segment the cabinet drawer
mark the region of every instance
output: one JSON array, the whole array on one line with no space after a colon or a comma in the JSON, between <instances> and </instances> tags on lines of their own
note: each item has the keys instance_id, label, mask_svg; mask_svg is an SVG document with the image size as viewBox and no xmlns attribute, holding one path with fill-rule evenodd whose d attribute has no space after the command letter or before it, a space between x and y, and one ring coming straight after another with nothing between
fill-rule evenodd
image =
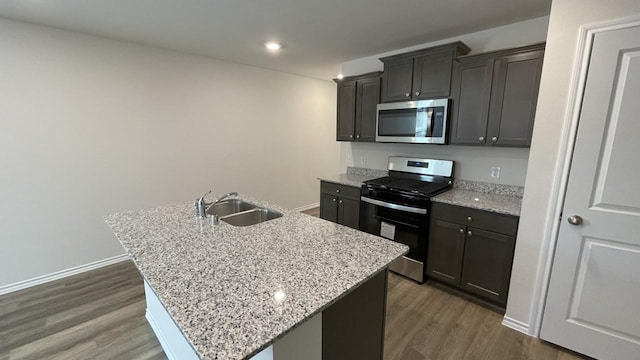
<instances>
[{"instance_id":1,"label":"cabinet drawer","mask_svg":"<svg viewBox=\"0 0 640 360\"><path fill-rule=\"evenodd\" d=\"M515 236L517 231L519 217L495 213L453 205L438 203L433 203L432 208L432 218L443 220L454 223L461 224L508 235Z\"/></svg>"},{"instance_id":2,"label":"cabinet drawer","mask_svg":"<svg viewBox=\"0 0 640 360\"><path fill-rule=\"evenodd\" d=\"M360 201L360 187L355 187L333 183L331 182L321 181L321 193L334 195L349 199Z\"/></svg>"}]
</instances>

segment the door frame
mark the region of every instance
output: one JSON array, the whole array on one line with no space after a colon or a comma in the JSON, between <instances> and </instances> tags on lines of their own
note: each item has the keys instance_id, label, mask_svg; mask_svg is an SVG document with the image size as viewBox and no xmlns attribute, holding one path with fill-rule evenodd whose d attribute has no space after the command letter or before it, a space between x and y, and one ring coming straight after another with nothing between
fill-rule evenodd
<instances>
[{"instance_id":1,"label":"door frame","mask_svg":"<svg viewBox=\"0 0 640 360\"><path fill-rule=\"evenodd\" d=\"M576 50L569 91L569 96L566 107L559 150L565 156L559 157L555 169L557 174L551 191L553 208L546 220L547 225L545 232L536 279L538 279L534 289L534 299L537 299L532 309L531 320L528 328L519 324L511 324L511 319L504 319L503 324L512 327L520 325L522 330L535 337L539 337L551 274L551 270L560 228L562 211L564 206L570 171L578 129L583 96L586 84L587 72L594 38L597 33L622 29L636 26L640 26L640 14L586 24L580 27L578 35L578 42Z\"/></svg>"}]
</instances>

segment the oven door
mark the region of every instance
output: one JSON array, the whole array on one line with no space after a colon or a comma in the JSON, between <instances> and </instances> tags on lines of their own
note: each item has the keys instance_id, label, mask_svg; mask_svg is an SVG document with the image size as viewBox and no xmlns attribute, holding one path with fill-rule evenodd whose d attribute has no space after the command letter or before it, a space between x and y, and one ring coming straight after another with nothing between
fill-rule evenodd
<instances>
[{"instance_id":1,"label":"oven door","mask_svg":"<svg viewBox=\"0 0 640 360\"><path fill-rule=\"evenodd\" d=\"M409 253L391 265L390 270L400 273L421 283L424 281L424 265L426 261L428 230L428 209L408 206L362 196L361 201L360 230L395 241L409 246Z\"/></svg>"}]
</instances>

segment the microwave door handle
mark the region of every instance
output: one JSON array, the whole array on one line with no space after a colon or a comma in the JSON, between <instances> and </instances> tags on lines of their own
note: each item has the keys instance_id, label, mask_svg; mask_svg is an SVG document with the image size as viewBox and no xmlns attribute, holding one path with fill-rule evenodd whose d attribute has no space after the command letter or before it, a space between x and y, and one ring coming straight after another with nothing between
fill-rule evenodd
<instances>
[{"instance_id":1,"label":"microwave door handle","mask_svg":"<svg viewBox=\"0 0 640 360\"><path fill-rule=\"evenodd\" d=\"M428 108L427 113L426 135L427 137L431 137L432 136L433 120L434 108L430 107L432 108Z\"/></svg>"}]
</instances>

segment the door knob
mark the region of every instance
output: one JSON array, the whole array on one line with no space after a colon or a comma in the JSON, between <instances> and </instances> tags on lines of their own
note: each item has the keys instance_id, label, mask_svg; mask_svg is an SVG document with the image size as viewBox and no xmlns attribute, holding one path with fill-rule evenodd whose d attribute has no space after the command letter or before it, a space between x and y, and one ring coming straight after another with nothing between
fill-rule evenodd
<instances>
[{"instance_id":1,"label":"door knob","mask_svg":"<svg viewBox=\"0 0 640 360\"><path fill-rule=\"evenodd\" d=\"M580 216L576 215L571 215L573 216L569 216L567 220L570 224L575 225L580 225L583 223L583 219Z\"/></svg>"}]
</instances>

